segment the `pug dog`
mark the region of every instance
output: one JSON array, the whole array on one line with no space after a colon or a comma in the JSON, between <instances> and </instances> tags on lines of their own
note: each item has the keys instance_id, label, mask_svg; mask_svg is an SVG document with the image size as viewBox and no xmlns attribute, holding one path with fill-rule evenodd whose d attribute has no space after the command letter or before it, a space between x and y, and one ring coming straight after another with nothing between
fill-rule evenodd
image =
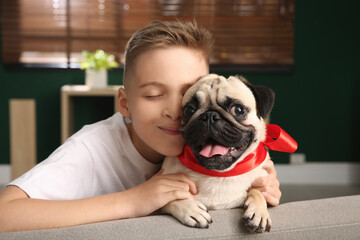
<instances>
[{"instance_id":1,"label":"pug dog","mask_svg":"<svg viewBox=\"0 0 360 240\"><path fill-rule=\"evenodd\" d=\"M187 145L184 153L188 147L188 152L194 160L195 165L188 164L177 157L166 157L163 163L163 174L178 173L184 173L195 181L199 193L193 199L177 200L169 203L162 208L163 212L172 215L185 225L193 227L207 228L212 221L208 210L223 209L244 207L243 223L250 232L259 232L270 231L271 221L267 208L267 204L261 192L256 189L248 190L255 179L267 176L267 172L262 167L263 162L269 157L267 150L263 151L263 160L254 162L249 156L254 154L259 145L266 137L266 120L274 105L274 93L270 88L253 86L244 77L232 76L228 78L214 74L210 74L203 77L186 92L183 98L183 117L180 129ZM239 168L239 164L246 164Z\"/></svg>"}]
</instances>

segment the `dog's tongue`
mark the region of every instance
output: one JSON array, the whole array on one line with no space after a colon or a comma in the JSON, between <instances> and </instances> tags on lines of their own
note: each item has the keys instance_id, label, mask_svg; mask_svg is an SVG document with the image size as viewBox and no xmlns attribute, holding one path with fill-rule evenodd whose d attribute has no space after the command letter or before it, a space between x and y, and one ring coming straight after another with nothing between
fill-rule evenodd
<instances>
[{"instance_id":1,"label":"dog's tongue","mask_svg":"<svg viewBox=\"0 0 360 240\"><path fill-rule=\"evenodd\" d=\"M227 154L228 150L229 152L229 147L227 147L220 145L215 145L207 144L206 146L205 144L199 154L205 157L210 157L217 154L222 156L223 155Z\"/></svg>"}]
</instances>

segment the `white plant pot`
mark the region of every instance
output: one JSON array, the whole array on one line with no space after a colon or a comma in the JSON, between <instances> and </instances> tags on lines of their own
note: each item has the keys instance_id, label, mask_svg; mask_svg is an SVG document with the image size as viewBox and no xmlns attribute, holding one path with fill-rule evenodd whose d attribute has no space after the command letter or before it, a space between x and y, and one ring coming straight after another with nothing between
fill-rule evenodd
<instances>
[{"instance_id":1,"label":"white plant pot","mask_svg":"<svg viewBox=\"0 0 360 240\"><path fill-rule=\"evenodd\" d=\"M96 70L86 69L85 74L85 84L91 88L105 88L107 85L107 70L105 69L97 71Z\"/></svg>"}]
</instances>

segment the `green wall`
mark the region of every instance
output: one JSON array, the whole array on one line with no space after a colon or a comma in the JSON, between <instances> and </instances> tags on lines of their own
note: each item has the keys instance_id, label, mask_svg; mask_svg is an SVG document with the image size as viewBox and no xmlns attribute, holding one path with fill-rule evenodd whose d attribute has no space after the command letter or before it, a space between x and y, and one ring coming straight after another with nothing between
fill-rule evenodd
<instances>
[{"instance_id":1,"label":"green wall","mask_svg":"<svg viewBox=\"0 0 360 240\"><path fill-rule=\"evenodd\" d=\"M299 152L306 153L307 161L316 162L360 162L358 150L360 130L358 125L360 121L360 41L358 11L360 5L358 1L345 0L341 1L326 1L296 0L295 36L295 70L290 73L277 73L272 74L260 73L223 72L223 75L240 74L246 77L255 84L270 86L276 93L276 102L271 118L272 122L280 125L290 133L299 143ZM38 161L42 160L60 145L60 87L65 84L83 84L84 74L81 70L17 70L6 70L0 61L0 164L8 164L10 159L9 148L9 116L8 99L13 98L32 98L36 99L37 115L37 145ZM80 98L75 101L76 121L76 129L84 124L93 122L112 114L112 100L107 98ZM121 84L122 73L118 71L110 71L109 76L110 84ZM288 154L278 153L271 153L276 163L288 163Z\"/></svg>"}]
</instances>

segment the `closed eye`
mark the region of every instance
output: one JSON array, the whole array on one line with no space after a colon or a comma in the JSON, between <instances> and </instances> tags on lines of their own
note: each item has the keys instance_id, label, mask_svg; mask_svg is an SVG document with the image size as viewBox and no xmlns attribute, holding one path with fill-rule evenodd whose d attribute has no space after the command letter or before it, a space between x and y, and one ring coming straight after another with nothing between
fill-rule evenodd
<instances>
[{"instance_id":1,"label":"closed eye","mask_svg":"<svg viewBox=\"0 0 360 240\"><path fill-rule=\"evenodd\" d=\"M143 96L148 100L155 100L162 97L164 95L151 95L147 96Z\"/></svg>"}]
</instances>

